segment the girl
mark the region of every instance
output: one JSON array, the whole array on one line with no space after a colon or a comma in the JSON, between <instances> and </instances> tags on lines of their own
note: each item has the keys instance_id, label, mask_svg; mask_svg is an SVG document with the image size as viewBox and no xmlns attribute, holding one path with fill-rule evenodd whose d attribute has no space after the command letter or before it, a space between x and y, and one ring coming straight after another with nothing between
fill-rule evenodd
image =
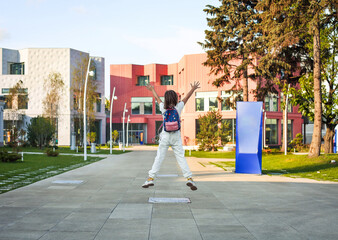
<instances>
[{"instance_id":1,"label":"girl","mask_svg":"<svg viewBox=\"0 0 338 240\"><path fill-rule=\"evenodd\" d=\"M145 183L141 186L144 188L148 188L150 186L154 186L154 179L159 170L164 159L169 146L171 146L174 152L177 161L183 173L183 176L188 179L186 185L190 187L192 191L193 190L197 190L196 184L194 182L192 178L192 174L190 170L186 160L184 156L185 152L183 148L180 132L179 130L172 132L167 132L163 130L160 135L160 139L159 146L157 151L157 155L153 164L152 169L148 172L149 176ZM191 84L191 89L182 101L178 103L178 97L175 91L171 90L166 91L164 97L164 104L160 99L153 86L149 84L145 87L152 92L155 98L158 103L163 116L167 109L175 108L180 116L184 106L195 90L199 88L200 82L194 82L194 84Z\"/></svg>"}]
</instances>

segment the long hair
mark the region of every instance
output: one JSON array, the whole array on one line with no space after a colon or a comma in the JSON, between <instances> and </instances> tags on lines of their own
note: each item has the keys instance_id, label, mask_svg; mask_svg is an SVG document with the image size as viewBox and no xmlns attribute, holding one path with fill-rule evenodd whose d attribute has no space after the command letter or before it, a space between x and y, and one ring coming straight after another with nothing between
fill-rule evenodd
<instances>
[{"instance_id":1,"label":"long hair","mask_svg":"<svg viewBox=\"0 0 338 240\"><path fill-rule=\"evenodd\" d=\"M169 90L165 92L164 99L164 109L166 109L171 108L176 106L178 102L178 97L175 91L171 90Z\"/></svg>"}]
</instances>

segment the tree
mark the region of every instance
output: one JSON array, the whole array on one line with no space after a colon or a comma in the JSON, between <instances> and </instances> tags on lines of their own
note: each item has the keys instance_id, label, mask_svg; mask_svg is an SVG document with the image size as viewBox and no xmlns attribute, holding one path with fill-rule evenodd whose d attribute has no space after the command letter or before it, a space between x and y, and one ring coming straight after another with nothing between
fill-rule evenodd
<instances>
[{"instance_id":1,"label":"tree","mask_svg":"<svg viewBox=\"0 0 338 240\"><path fill-rule=\"evenodd\" d=\"M261 24L264 34L268 36L268 41L269 53L277 54L284 48L298 43L305 34L311 34L313 41L313 70L312 68L314 79L314 104L315 108L314 123L314 130L309 152L309 157L319 156L321 144L321 119L322 111L321 88L321 76L320 72L321 68L320 55L320 31L321 25L336 18L336 7L332 0L310 0L306 1L296 0L277 0L273 1L269 0L261 0L256 7L260 11L262 20Z\"/></svg>"},{"instance_id":2,"label":"tree","mask_svg":"<svg viewBox=\"0 0 338 240\"><path fill-rule=\"evenodd\" d=\"M23 87L23 81L19 80L13 87L9 89L9 93L6 97L6 100L5 100L7 107L11 113L12 119L12 133L11 142L17 142L18 130L18 124L14 122L16 121L17 122L19 118L19 114L21 114L19 110L22 109L26 108L26 105L28 101L28 97L26 92L24 88Z\"/></svg>"},{"instance_id":3,"label":"tree","mask_svg":"<svg viewBox=\"0 0 338 240\"><path fill-rule=\"evenodd\" d=\"M217 78L212 84L217 87L235 82L230 90L233 94L243 89L243 100L248 101L248 71L248 67L254 65L252 55L250 55L253 51L252 47L254 47L253 43L258 35L254 31L254 25L259 22L259 16L255 8L257 1L235 0L223 0L221 5L217 8L208 4L204 10L212 18L207 18L208 25L212 30L205 30L205 43L198 43L206 50L207 58L203 65L211 67L211 74L215 74ZM230 62L234 60L240 60L240 65L234 65Z\"/></svg>"},{"instance_id":4,"label":"tree","mask_svg":"<svg viewBox=\"0 0 338 240\"><path fill-rule=\"evenodd\" d=\"M116 141L119 136L119 134L117 130L113 130L115 131L112 131L112 139L113 143L116 143Z\"/></svg>"},{"instance_id":5,"label":"tree","mask_svg":"<svg viewBox=\"0 0 338 240\"><path fill-rule=\"evenodd\" d=\"M59 115L59 110L60 100L62 96L64 89L64 83L61 74L56 72L51 72L48 76L44 83L44 87L47 92L47 93L44 100L43 101L43 115L49 119L55 130L57 130L57 123ZM53 140L56 140L57 136L55 132L55 139Z\"/></svg>"},{"instance_id":6,"label":"tree","mask_svg":"<svg viewBox=\"0 0 338 240\"><path fill-rule=\"evenodd\" d=\"M85 81L87 72L89 56L80 54L80 58L72 69L73 76L72 80L71 91L73 94L73 108L75 111L73 119L74 123L74 131L78 134L77 139L80 139L79 144L83 143L82 138L83 140L83 102ZM95 75L93 76L88 76L87 88L86 99L86 105L87 109L86 110L87 120L89 124L95 118L94 111L94 105L96 104L98 96L96 91L97 89L97 85L95 79ZM95 62L91 59L90 67L90 71L96 71L96 67Z\"/></svg>"},{"instance_id":7,"label":"tree","mask_svg":"<svg viewBox=\"0 0 338 240\"><path fill-rule=\"evenodd\" d=\"M323 105L322 118L323 123L326 124L326 133L324 137L324 149L325 153L333 153L333 144L334 130L338 123L338 87L337 76L338 68L337 59L338 39L337 35L338 31L336 24L330 24L321 31L321 60L322 64L321 77L323 81L322 90L322 101ZM293 89L293 103L299 105L299 110L313 122L315 114L313 85L314 79L312 73L303 76L300 80L300 89ZM309 42L308 47L311 52L314 45Z\"/></svg>"},{"instance_id":8,"label":"tree","mask_svg":"<svg viewBox=\"0 0 338 240\"><path fill-rule=\"evenodd\" d=\"M197 141L200 145L199 146L200 150L215 151L217 151L217 147L221 144L222 146L226 141L228 136L226 134L225 127L223 123L222 125L222 115L217 111L209 111L211 112L207 112L204 116L199 116L198 120L200 125L200 131L197 135Z\"/></svg>"},{"instance_id":9,"label":"tree","mask_svg":"<svg viewBox=\"0 0 338 240\"><path fill-rule=\"evenodd\" d=\"M28 139L31 145L34 146L38 146L41 148L44 146L48 146L51 141L55 131L54 127L48 119L41 116L39 116L35 118L32 118L30 123L27 127L27 131Z\"/></svg>"}]
</instances>

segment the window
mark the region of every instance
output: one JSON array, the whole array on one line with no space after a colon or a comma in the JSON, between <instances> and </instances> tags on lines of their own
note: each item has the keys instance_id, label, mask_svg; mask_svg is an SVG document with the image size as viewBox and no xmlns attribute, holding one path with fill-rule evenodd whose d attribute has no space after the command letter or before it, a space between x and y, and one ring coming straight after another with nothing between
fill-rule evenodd
<instances>
[{"instance_id":1,"label":"window","mask_svg":"<svg viewBox=\"0 0 338 240\"><path fill-rule=\"evenodd\" d=\"M266 144L278 144L278 130L277 119L266 119Z\"/></svg>"},{"instance_id":2,"label":"window","mask_svg":"<svg viewBox=\"0 0 338 240\"><path fill-rule=\"evenodd\" d=\"M222 123L224 127L224 131L227 136L226 136L228 144L229 143L235 143L236 133L236 119L222 119Z\"/></svg>"},{"instance_id":3,"label":"window","mask_svg":"<svg viewBox=\"0 0 338 240\"><path fill-rule=\"evenodd\" d=\"M9 99L9 97L5 95L4 97L5 99L5 104L4 109L12 109L12 103Z\"/></svg>"},{"instance_id":4,"label":"window","mask_svg":"<svg viewBox=\"0 0 338 240\"><path fill-rule=\"evenodd\" d=\"M149 76L138 76L137 86L146 86L149 82Z\"/></svg>"},{"instance_id":5,"label":"window","mask_svg":"<svg viewBox=\"0 0 338 240\"><path fill-rule=\"evenodd\" d=\"M287 133L287 140L288 142L292 140L293 140L293 122L292 120L288 120ZM283 120L281 120L281 128L282 136L284 136L284 132L283 127L284 127Z\"/></svg>"},{"instance_id":6,"label":"window","mask_svg":"<svg viewBox=\"0 0 338 240\"><path fill-rule=\"evenodd\" d=\"M292 112L292 105L290 101L290 97L288 100L288 106L287 110L288 112ZM281 102L285 102L283 101L284 97L283 99L283 93L281 93ZM283 111L283 109L280 110Z\"/></svg>"},{"instance_id":7,"label":"window","mask_svg":"<svg viewBox=\"0 0 338 240\"><path fill-rule=\"evenodd\" d=\"M152 114L153 100L153 98L151 97L133 97L132 96L131 101L132 114Z\"/></svg>"},{"instance_id":8,"label":"window","mask_svg":"<svg viewBox=\"0 0 338 240\"><path fill-rule=\"evenodd\" d=\"M200 131L200 126L199 119L196 119L195 122L195 138L197 138L197 135Z\"/></svg>"},{"instance_id":9,"label":"window","mask_svg":"<svg viewBox=\"0 0 338 240\"><path fill-rule=\"evenodd\" d=\"M24 63L9 63L10 70L10 74L17 75L24 75Z\"/></svg>"},{"instance_id":10,"label":"window","mask_svg":"<svg viewBox=\"0 0 338 240\"><path fill-rule=\"evenodd\" d=\"M101 112L101 93L98 93L97 99L96 102L96 112Z\"/></svg>"},{"instance_id":11,"label":"window","mask_svg":"<svg viewBox=\"0 0 338 240\"><path fill-rule=\"evenodd\" d=\"M235 91L237 92L229 91L222 91L221 94L222 101L221 103L221 107L222 111L232 111L235 106L237 101L242 101L243 99L243 91Z\"/></svg>"},{"instance_id":12,"label":"window","mask_svg":"<svg viewBox=\"0 0 338 240\"><path fill-rule=\"evenodd\" d=\"M270 95L265 97L265 111L278 111L278 98L276 94L272 94Z\"/></svg>"},{"instance_id":13,"label":"window","mask_svg":"<svg viewBox=\"0 0 338 240\"><path fill-rule=\"evenodd\" d=\"M164 75L162 76L161 77L161 85L173 85L173 75Z\"/></svg>"},{"instance_id":14,"label":"window","mask_svg":"<svg viewBox=\"0 0 338 240\"><path fill-rule=\"evenodd\" d=\"M217 105L218 99L217 101L218 92L196 92L195 95L195 101L196 111L208 111L217 110L218 108L218 103Z\"/></svg>"},{"instance_id":15,"label":"window","mask_svg":"<svg viewBox=\"0 0 338 240\"><path fill-rule=\"evenodd\" d=\"M156 106L155 114L162 114L160 110L159 105L155 99L156 105ZM160 98L162 102L164 101L164 97L160 97Z\"/></svg>"},{"instance_id":16,"label":"window","mask_svg":"<svg viewBox=\"0 0 338 240\"><path fill-rule=\"evenodd\" d=\"M24 95L18 95L18 109L28 109L28 95L26 94Z\"/></svg>"}]
</instances>

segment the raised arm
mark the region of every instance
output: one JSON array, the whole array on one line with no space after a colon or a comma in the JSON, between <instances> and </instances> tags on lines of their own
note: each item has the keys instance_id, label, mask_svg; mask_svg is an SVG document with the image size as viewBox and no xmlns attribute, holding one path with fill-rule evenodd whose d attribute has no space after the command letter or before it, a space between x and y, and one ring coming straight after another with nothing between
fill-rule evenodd
<instances>
[{"instance_id":1,"label":"raised arm","mask_svg":"<svg viewBox=\"0 0 338 240\"><path fill-rule=\"evenodd\" d=\"M194 84L189 84L191 85L191 89L187 94L182 101L183 103L184 101L184 106L188 100L196 89L200 88L199 84L200 86L200 84L197 80L197 83L195 80Z\"/></svg>"},{"instance_id":2,"label":"raised arm","mask_svg":"<svg viewBox=\"0 0 338 240\"><path fill-rule=\"evenodd\" d=\"M154 87L152 85L148 84L147 83L146 88L151 91L155 98L159 105L161 102L162 102L160 98L154 89Z\"/></svg>"}]
</instances>

